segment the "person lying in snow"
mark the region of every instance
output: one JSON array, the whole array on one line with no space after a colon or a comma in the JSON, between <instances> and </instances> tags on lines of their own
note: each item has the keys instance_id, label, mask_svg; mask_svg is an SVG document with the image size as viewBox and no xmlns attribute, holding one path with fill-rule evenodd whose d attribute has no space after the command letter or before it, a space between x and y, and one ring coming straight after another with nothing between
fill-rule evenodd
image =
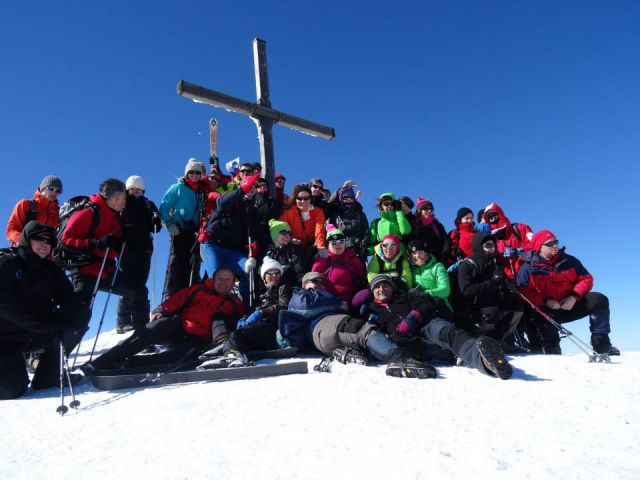
<instances>
[{"instance_id":1,"label":"person lying in snow","mask_svg":"<svg viewBox=\"0 0 640 480\"><path fill-rule=\"evenodd\" d=\"M413 358L403 349L392 342L373 325L345 313L348 308L347 304L326 291L325 279L319 272L309 272L303 278L303 289L295 289L288 310L280 312L279 320L280 346L295 346L301 350L312 347L326 355L332 356L343 363L352 363L367 364L366 352L371 353L376 359L389 362L386 371L386 375L398 377L433 378L438 374L434 368Z\"/></svg>"},{"instance_id":2,"label":"person lying in snow","mask_svg":"<svg viewBox=\"0 0 640 480\"><path fill-rule=\"evenodd\" d=\"M151 315L151 321L128 338L91 362L86 363L79 368L89 376L96 370L115 369L125 366L135 366L146 363L159 364L177 361L188 356L195 356L210 346L212 338L219 338L235 329L236 322L245 312L241 299L232 293L236 278L232 268L223 266L216 271L213 276L201 284L197 284L177 291L156 308ZM165 352L145 356L145 360L139 359L133 360L133 356L147 347L155 344L171 344L171 348Z\"/></svg>"}]
</instances>

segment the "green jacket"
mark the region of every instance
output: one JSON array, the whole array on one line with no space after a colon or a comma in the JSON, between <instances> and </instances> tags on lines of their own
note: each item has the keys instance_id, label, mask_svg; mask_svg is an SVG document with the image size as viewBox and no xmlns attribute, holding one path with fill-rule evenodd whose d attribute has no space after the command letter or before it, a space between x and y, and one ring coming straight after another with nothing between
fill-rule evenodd
<instances>
[{"instance_id":1,"label":"green jacket","mask_svg":"<svg viewBox=\"0 0 640 480\"><path fill-rule=\"evenodd\" d=\"M411 225L402 210L396 211L380 211L380 218L372 220L370 227L370 232L368 254L373 255L375 246L382 241L383 238L388 235L398 235L401 241L408 236L412 230Z\"/></svg>"},{"instance_id":2,"label":"green jacket","mask_svg":"<svg viewBox=\"0 0 640 480\"><path fill-rule=\"evenodd\" d=\"M448 301L450 293L450 283L448 274L443 264L439 262L431 255L426 265L422 266L411 265L412 280L414 287L420 291L426 292L435 298L441 298L450 310L452 309Z\"/></svg>"},{"instance_id":3,"label":"green jacket","mask_svg":"<svg viewBox=\"0 0 640 480\"><path fill-rule=\"evenodd\" d=\"M367 278L369 282L378 274L387 274L396 280L396 287L405 290L412 288L413 284L410 264L405 254L405 249L404 245L400 244L400 249L392 261L386 261L379 245L375 245L374 253L367 267Z\"/></svg>"}]
</instances>

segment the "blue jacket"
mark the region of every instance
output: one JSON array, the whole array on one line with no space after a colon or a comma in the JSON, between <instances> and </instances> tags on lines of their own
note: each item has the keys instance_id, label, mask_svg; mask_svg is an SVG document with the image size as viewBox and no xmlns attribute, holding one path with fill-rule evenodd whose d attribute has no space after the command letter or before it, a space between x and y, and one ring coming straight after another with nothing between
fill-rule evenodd
<instances>
[{"instance_id":1,"label":"blue jacket","mask_svg":"<svg viewBox=\"0 0 640 480\"><path fill-rule=\"evenodd\" d=\"M185 184L183 179L179 179L177 183L171 185L163 197L159 209L162 220L168 225L173 223L182 228L187 222L193 222L196 229L199 227L203 204L198 193Z\"/></svg>"},{"instance_id":2,"label":"blue jacket","mask_svg":"<svg viewBox=\"0 0 640 480\"><path fill-rule=\"evenodd\" d=\"M279 320L279 329L282 337L288 341L291 346L302 348L308 343L312 343L312 334L313 330L317 324L323 317L327 315L341 312L341 300L327 292L314 289L309 289L295 288L287 310L280 313Z\"/></svg>"}]
</instances>

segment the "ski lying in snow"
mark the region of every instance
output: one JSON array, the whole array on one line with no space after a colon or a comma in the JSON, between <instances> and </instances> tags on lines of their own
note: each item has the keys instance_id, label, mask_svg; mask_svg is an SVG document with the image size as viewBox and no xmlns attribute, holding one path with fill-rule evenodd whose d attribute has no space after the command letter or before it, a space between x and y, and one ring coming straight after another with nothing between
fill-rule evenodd
<instances>
[{"instance_id":1,"label":"ski lying in snow","mask_svg":"<svg viewBox=\"0 0 640 480\"><path fill-rule=\"evenodd\" d=\"M115 371L98 371L90 378L94 386L101 390L113 390L197 382L230 381L228 380L251 379L293 374L304 374L308 373L307 361L294 362L269 365L264 365L206 370L173 371L165 373L161 371L153 373L119 374ZM111 375L104 373L112 373Z\"/></svg>"},{"instance_id":2,"label":"ski lying in snow","mask_svg":"<svg viewBox=\"0 0 640 480\"><path fill-rule=\"evenodd\" d=\"M247 358L252 361L256 361L264 359L268 359L273 358L273 359L288 358L294 357L298 353L298 349L295 347L288 347L284 348L269 350L257 350L251 351L247 354Z\"/></svg>"}]
</instances>

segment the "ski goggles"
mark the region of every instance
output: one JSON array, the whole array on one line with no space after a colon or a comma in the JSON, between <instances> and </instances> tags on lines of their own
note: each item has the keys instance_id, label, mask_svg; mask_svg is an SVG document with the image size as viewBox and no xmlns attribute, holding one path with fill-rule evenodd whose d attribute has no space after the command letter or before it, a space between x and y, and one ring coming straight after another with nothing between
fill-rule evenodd
<instances>
[{"instance_id":1,"label":"ski goggles","mask_svg":"<svg viewBox=\"0 0 640 480\"><path fill-rule=\"evenodd\" d=\"M551 248L558 245L559 243L560 242L557 239L543 243L543 246L550 248Z\"/></svg>"}]
</instances>

